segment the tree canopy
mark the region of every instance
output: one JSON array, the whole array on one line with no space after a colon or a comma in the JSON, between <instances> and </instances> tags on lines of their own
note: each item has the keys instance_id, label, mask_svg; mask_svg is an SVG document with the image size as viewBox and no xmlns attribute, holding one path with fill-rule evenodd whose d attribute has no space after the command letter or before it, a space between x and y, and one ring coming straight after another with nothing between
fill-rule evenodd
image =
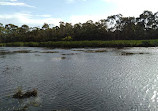
<instances>
[{"instance_id":1,"label":"tree canopy","mask_svg":"<svg viewBox=\"0 0 158 111\"><path fill-rule=\"evenodd\" d=\"M109 16L105 19L103 19L97 22L93 22L92 20L89 20L85 23L78 23L73 25L70 23L66 23L61 21L59 26L50 27L49 24L45 23L44 24L41 28L37 27L29 27L29 26L25 24L20 27L13 24L8 24L4 25L0 23L0 42L2 43L15 42L37 42L58 41L68 41L73 40L73 41L94 40L139 40L154 39L158 39L158 12L154 13L150 11L146 10L138 17L123 17L121 14Z\"/></svg>"}]
</instances>

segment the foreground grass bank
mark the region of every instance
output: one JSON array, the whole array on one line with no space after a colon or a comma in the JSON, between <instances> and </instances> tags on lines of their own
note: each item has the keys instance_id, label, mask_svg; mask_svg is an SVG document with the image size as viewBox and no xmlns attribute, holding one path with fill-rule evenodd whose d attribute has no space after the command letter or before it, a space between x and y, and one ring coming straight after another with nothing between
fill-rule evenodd
<instances>
[{"instance_id":1,"label":"foreground grass bank","mask_svg":"<svg viewBox=\"0 0 158 111\"><path fill-rule=\"evenodd\" d=\"M94 47L154 47L158 46L158 39L154 40L121 40L105 41L61 41L53 42L55 41L43 42L20 42L4 43L0 43L0 47L45 47L62 48L77 48Z\"/></svg>"}]
</instances>

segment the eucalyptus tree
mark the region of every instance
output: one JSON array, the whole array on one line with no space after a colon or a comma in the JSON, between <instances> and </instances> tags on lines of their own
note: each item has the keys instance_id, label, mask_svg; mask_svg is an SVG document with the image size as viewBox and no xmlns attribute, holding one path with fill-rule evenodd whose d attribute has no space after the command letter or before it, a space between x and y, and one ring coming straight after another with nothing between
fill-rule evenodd
<instances>
[{"instance_id":1,"label":"eucalyptus tree","mask_svg":"<svg viewBox=\"0 0 158 111\"><path fill-rule=\"evenodd\" d=\"M6 42L4 41L5 37L5 29L2 23L0 23L0 42Z\"/></svg>"},{"instance_id":2,"label":"eucalyptus tree","mask_svg":"<svg viewBox=\"0 0 158 111\"><path fill-rule=\"evenodd\" d=\"M74 24L73 29L74 34L73 35L73 39L76 40L80 40L81 39L82 31L81 33L82 28L82 24L80 23L76 23L78 24Z\"/></svg>"},{"instance_id":3,"label":"eucalyptus tree","mask_svg":"<svg viewBox=\"0 0 158 111\"><path fill-rule=\"evenodd\" d=\"M120 39L135 39L136 36L137 38L136 29L137 31L136 26L136 21L135 17L121 17L121 21L119 25L119 28L121 32L119 40Z\"/></svg>"},{"instance_id":4,"label":"eucalyptus tree","mask_svg":"<svg viewBox=\"0 0 158 111\"><path fill-rule=\"evenodd\" d=\"M140 31L138 35L139 37L141 34L141 39L150 39L151 38L152 39L154 35L153 36L154 30L155 28L156 30L157 25L155 24L157 24L155 20L156 20L156 14L154 14L150 11L147 10L145 11L141 14L140 15L137 19L137 26L139 27L139 31Z\"/></svg>"},{"instance_id":5,"label":"eucalyptus tree","mask_svg":"<svg viewBox=\"0 0 158 111\"><path fill-rule=\"evenodd\" d=\"M7 36L6 41L7 42L12 42L19 41L19 36L18 35L19 31L19 27L13 24L6 24L5 26L6 34L6 38Z\"/></svg>"},{"instance_id":6,"label":"eucalyptus tree","mask_svg":"<svg viewBox=\"0 0 158 111\"><path fill-rule=\"evenodd\" d=\"M42 27L43 30L45 30L49 29L49 24L45 23L44 24Z\"/></svg>"},{"instance_id":7,"label":"eucalyptus tree","mask_svg":"<svg viewBox=\"0 0 158 111\"><path fill-rule=\"evenodd\" d=\"M74 32L73 31L73 27L71 23L67 23L66 22L65 27L66 36L73 36Z\"/></svg>"}]
</instances>

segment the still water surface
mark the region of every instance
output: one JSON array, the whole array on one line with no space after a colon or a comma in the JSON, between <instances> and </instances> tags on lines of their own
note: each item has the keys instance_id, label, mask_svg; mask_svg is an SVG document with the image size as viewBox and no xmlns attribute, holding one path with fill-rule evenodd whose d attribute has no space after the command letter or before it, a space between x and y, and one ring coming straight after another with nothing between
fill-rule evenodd
<instances>
[{"instance_id":1,"label":"still water surface","mask_svg":"<svg viewBox=\"0 0 158 111\"><path fill-rule=\"evenodd\" d=\"M25 47L17 48L5 48L1 47L0 50L0 111L21 111L25 109L27 111L51 111L55 110L72 111L151 111L156 111L158 108L158 48L133 48L117 49L113 48L95 49L57 49L35 48L29 48ZM36 88L38 91L38 96L26 99L19 100L11 98L12 96L20 86L24 92ZM126 52L130 54L121 54ZM97 50L102 50L100 51L94 52Z\"/></svg>"}]
</instances>

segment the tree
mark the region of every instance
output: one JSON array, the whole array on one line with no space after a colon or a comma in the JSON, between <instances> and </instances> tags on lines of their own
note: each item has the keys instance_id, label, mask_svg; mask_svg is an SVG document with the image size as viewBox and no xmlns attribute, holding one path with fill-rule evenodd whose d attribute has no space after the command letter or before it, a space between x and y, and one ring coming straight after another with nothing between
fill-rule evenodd
<instances>
[{"instance_id":1,"label":"tree","mask_svg":"<svg viewBox=\"0 0 158 111\"><path fill-rule=\"evenodd\" d=\"M78 23L74 25L70 23L60 22L59 26L50 27L50 25L46 23L44 23L42 27L28 27L30 26L24 24L20 27L13 24L5 24L7 25L0 24L0 42L21 42L19 41L26 42L33 42L33 41L37 42L58 41L64 40L67 41L72 40L76 41L83 40L125 40L129 39L132 40L143 39L141 40L148 39L157 39L158 31L158 12L154 13L150 11L146 10L138 17L137 18L133 17L124 17L120 14L109 16L106 19L102 19L96 22L91 21L93 20L88 20L87 22L83 23Z\"/></svg>"},{"instance_id":2,"label":"tree","mask_svg":"<svg viewBox=\"0 0 158 111\"><path fill-rule=\"evenodd\" d=\"M44 23L44 25L42 27L43 30L45 30L49 29L49 25L46 23Z\"/></svg>"}]
</instances>

